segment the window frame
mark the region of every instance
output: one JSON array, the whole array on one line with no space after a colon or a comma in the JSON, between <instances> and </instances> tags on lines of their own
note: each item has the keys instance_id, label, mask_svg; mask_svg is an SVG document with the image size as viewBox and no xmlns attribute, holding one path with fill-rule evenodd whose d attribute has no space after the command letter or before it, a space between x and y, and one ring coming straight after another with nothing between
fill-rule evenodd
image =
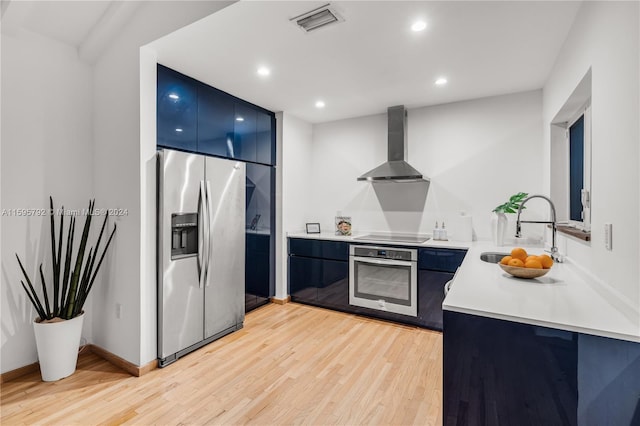
<instances>
[{"instance_id":1,"label":"window frame","mask_svg":"<svg viewBox=\"0 0 640 426\"><path fill-rule=\"evenodd\" d=\"M581 221L570 219L571 203L569 195L567 201L563 207L570 226L584 231L589 232L591 228L591 202L592 198L591 185L591 150L592 134L591 130L592 117L591 100L590 96L587 100L565 124L565 145L567 162L566 169L566 181L570 182L570 128L582 117L584 117L583 146L583 194L581 198L583 200ZM566 188L567 194L570 194L570 184Z\"/></svg>"}]
</instances>

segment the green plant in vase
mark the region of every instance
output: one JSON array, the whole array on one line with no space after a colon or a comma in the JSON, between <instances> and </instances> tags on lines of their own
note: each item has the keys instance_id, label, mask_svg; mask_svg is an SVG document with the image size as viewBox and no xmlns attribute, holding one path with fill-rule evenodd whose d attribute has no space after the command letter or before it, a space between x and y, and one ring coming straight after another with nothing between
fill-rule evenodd
<instances>
[{"instance_id":1,"label":"green plant in vase","mask_svg":"<svg viewBox=\"0 0 640 426\"><path fill-rule=\"evenodd\" d=\"M515 214L518 210L522 202L528 197L528 193L520 192L519 193L512 195L507 202L499 205L491 211L494 213L492 220L492 236L494 244L501 247L504 243L504 236L507 225L507 219L506 214L509 213Z\"/></svg>"},{"instance_id":2,"label":"green plant in vase","mask_svg":"<svg viewBox=\"0 0 640 426\"><path fill-rule=\"evenodd\" d=\"M66 244L63 248L64 222L65 214L62 206L58 237L56 241L56 231L53 200L50 196L50 218L52 263L51 292L49 291L41 262L39 268L42 293L42 297L38 294L17 253L16 257L24 278L21 284L39 317L34 321L34 329L42 378L46 381L58 380L73 373L77 362L77 353L82 326L83 308L116 231L115 223L100 253L100 247L106 229L108 214L106 214L95 246L90 248L86 254L94 210L95 200L90 200L78 248L74 256L74 241L76 217L71 216L66 237Z\"/></svg>"},{"instance_id":3,"label":"green plant in vase","mask_svg":"<svg viewBox=\"0 0 640 426\"><path fill-rule=\"evenodd\" d=\"M498 213L516 213L522 201L528 197L528 193L520 192L515 194L510 197L508 201L500 205L493 209L493 212ZM523 209L527 209L524 206Z\"/></svg>"}]
</instances>

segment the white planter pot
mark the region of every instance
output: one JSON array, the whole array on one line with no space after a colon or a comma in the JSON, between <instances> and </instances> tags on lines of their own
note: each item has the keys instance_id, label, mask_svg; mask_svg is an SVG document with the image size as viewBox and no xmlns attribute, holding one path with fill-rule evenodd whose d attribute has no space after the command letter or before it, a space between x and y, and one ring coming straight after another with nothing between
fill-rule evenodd
<instances>
[{"instance_id":1,"label":"white planter pot","mask_svg":"<svg viewBox=\"0 0 640 426\"><path fill-rule=\"evenodd\" d=\"M493 243L497 246L504 246L504 238L508 223L507 219L506 214L502 213L493 213L491 224L492 231L492 235Z\"/></svg>"},{"instance_id":2,"label":"white planter pot","mask_svg":"<svg viewBox=\"0 0 640 426\"><path fill-rule=\"evenodd\" d=\"M84 313L72 319L53 323L42 323L34 322L34 330L41 373L42 381L55 381L71 375L75 371L76 367L81 336Z\"/></svg>"}]
</instances>

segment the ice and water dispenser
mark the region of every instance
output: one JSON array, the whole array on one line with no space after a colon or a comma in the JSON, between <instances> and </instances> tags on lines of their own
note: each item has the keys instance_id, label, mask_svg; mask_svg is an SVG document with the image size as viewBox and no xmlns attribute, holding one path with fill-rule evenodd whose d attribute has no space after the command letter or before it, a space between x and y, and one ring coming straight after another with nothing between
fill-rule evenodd
<instances>
[{"instance_id":1,"label":"ice and water dispenser","mask_svg":"<svg viewBox=\"0 0 640 426\"><path fill-rule=\"evenodd\" d=\"M198 255L198 213L175 213L171 215L171 233L172 237L171 248L171 259L174 260Z\"/></svg>"}]
</instances>

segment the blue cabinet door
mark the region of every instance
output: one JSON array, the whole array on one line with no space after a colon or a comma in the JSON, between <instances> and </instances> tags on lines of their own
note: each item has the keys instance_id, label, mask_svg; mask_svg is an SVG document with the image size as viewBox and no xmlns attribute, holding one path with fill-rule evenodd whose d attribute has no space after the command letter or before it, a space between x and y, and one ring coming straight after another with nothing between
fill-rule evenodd
<instances>
[{"instance_id":1,"label":"blue cabinet door","mask_svg":"<svg viewBox=\"0 0 640 426\"><path fill-rule=\"evenodd\" d=\"M317 301L317 289L320 287L322 278L323 260L321 259L289 256L289 291L292 301L296 301L315 304Z\"/></svg>"},{"instance_id":2,"label":"blue cabinet door","mask_svg":"<svg viewBox=\"0 0 640 426\"><path fill-rule=\"evenodd\" d=\"M350 308L349 301L349 263L345 261L341 261L322 259L322 278L319 286L317 290L317 301L318 305L339 310L347 310Z\"/></svg>"},{"instance_id":3,"label":"blue cabinet door","mask_svg":"<svg viewBox=\"0 0 640 426\"><path fill-rule=\"evenodd\" d=\"M442 330L443 314L442 305L444 298L444 287L447 282L453 278L453 273L425 270L418 271L418 323L422 326L440 331Z\"/></svg>"},{"instance_id":4,"label":"blue cabinet door","mask_svg":"<svg viewBox=\"0 0 640 426\"><path fill-rule=\"evenodd\" d=\"M257 307L267 303L272 295L270 291L270 275L271 267L270 242L271 236L246 232L245 260L245 311L247 312Z\"/></svg>"},{"instance_id":5,"label":"blue cabinet door","mask_svg":"<svg viewBox=\"0 0 640 426\"><path fill-rule=\"evenodd\" d=\"M348 277L349 269L348 262L325 259L289 256L289 292L293 301L308 303L321 306L343 310L348 308Z\"/></svg>"},{"instance_id":6,"label":"blue cabinet door","mask_svg":"<svg viewBox=\"0 0 640 426\"><path fill-rule=\"evenodd\" d=\"M424 269L438 271L455 273L455 272L462 262L466 254L466 250L460 249L427 248L426 248L420 248L419 253L418 265L420 270Z\"/></svg>"},{"instance_id":7,"label":"blue cabinet door","mask_svg":"<svg viewBox=\"0 0 640 426\"><path fill-rule=\"evenodd\" d=\"M275 115L264 111L258 110L256 114L256 162L266 164L275 165L275 148L276 144L275 135L275 130L276 126L275 119Z\"/></svg>"},{"instance_id":8,"label":"blue cabinet door","mask_svg":"<svg viewBox=\"0 0 640 426\"><path fill-rule=\"evenodd\" d=\"M275 164L275 115L238 99L235 103L233 158L237 158L244 161L261 163L271 165Z\"/></svg>"},{"instance_id":9,"label":"blue cabinet door","mask_svg":"<svg viewBox=\"0 0 640 426\"><path fill-rule=\"evenodd\" d=\"M201 84L198 89L198 144L197 149L200 153L218 156L228 158L235 158L233 145L234 141L234 100L230 95L208 86Z\"/></svg>"},{"instance_id":10,"label":"blue cabinet door","mask_svg":"<svg viewBox=\"0 0 640 426\"><path fill-rule=\"evenodd\" d=\"M197 87L195 81L162 65L158 65L157 70L157 146L195 152L197 148Z\"/></svg>"},{"instance_id":11,"label":"blue cabinet door","mask_svg":"<svg viewBox=\"0 0 640 426\"><path fill-rule=\"evenodd\" d=\"M275 168L268 166L251 163L246 163L246 173L246 245L245 272L246 279L245 292L245 307L248 311L267 302L274 293L274 246L272 233L274 220L273 198L275 193L271 190L275 184Z\"/></svg>"},{"instance_id":12,"label":"blue cabinet door","mask_svg":"<svg viewBox=\"0 0 640 426\"><path fill-rule=\"evenodd\" d=\"M444 424L462 425L577 425L578 388L577 377L578 346L576 333L448 311L444 311L443 353L444 376L443 413Z\"/></svg>"},{"instance_id":13,"label":"blue cabinet door","mask_svg":"<svg viewBox=\"0 0 640 426\"><path fill-rule=\"evenodd\" d=\"M237 100L235 103L234 135L233 153L231 157L250 162L256 162L256 143L257 115L256 110L244 102Z\"/></svg>"}]
</instances>

